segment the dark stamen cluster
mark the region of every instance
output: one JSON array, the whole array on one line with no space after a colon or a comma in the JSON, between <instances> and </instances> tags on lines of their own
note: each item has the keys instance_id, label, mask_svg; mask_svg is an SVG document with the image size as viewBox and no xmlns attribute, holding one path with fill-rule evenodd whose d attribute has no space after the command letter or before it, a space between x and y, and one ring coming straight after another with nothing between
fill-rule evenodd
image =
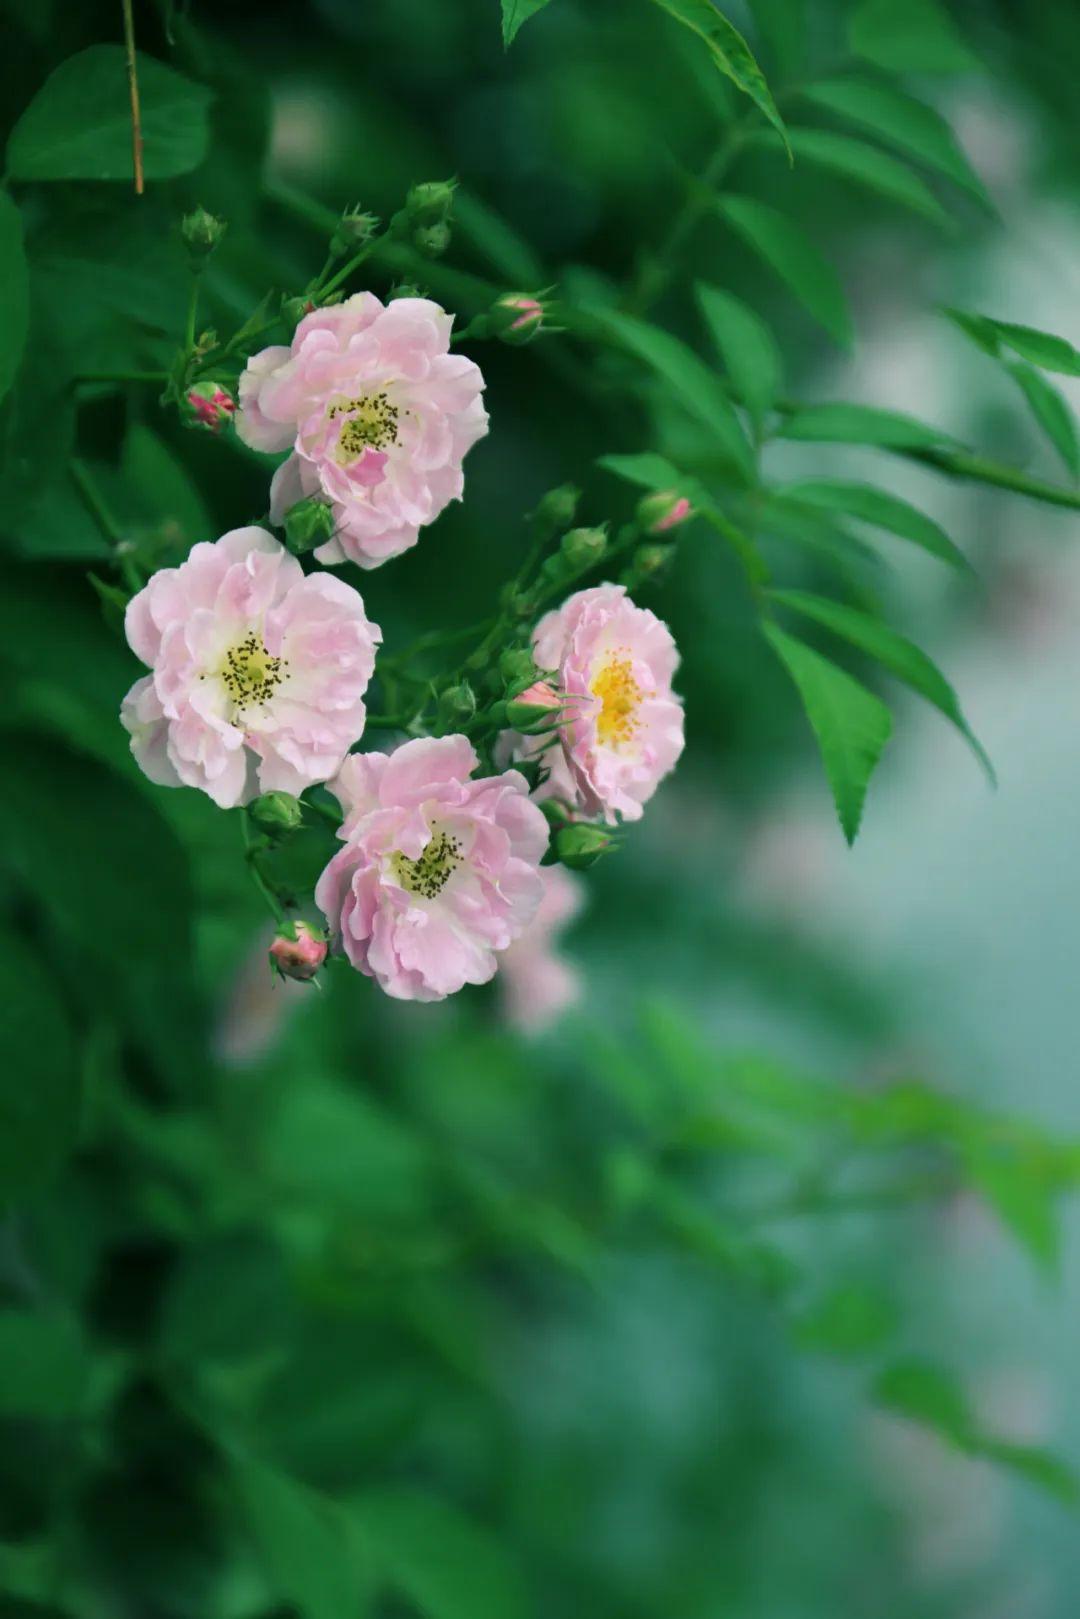
<instances>
[{"instance_id":1,"label":"dark stamen cluster","mask_svg":"<svg viewBox=\"0 0 1080 1619\"><path fill-rule=\"evenodd\" d=\"M260 640L252 630L244 639L226 652L221 671L221 677L228 695L233 701L235 713L242 716L247 706L266 703L284 678L287 667L285 660L269 654Z\"/></svg>"},{"instance_id":2,"label":"dark stamen cluster","mask_svg":"<svg viewBox=\"0 0 1080 1619\"><path fill-rule=\"evenodd\" d=\"M396 441L398 432L399 410L389 399L385 390L370 395L337 401L328 408L327 415L331 421L344 414L350 418L342 427L339 439L339 448L342 454L351 459L358 457L367 446L379 451Z\"/></svg>"},{"instance_id":3,"label":"dark stamen cluster","mask_svg":"<svg viewBox=\"0 0 1080 1619\"><path fill-rule=\"evenodd\" d=\"M453 872L461 862L461 844L457 838L433 829L431 838L419 857L414 859L400 852L395 854L394 863L399 880L406 889L428 899L436 898L442 891Z\"/></svg>"}]
</instances>

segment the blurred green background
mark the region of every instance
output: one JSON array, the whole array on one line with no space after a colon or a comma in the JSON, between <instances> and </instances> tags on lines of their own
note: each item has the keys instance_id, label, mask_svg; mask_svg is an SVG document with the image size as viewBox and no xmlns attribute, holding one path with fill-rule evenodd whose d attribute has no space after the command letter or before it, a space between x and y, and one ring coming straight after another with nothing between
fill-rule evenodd
<instances>
[{"instance_id":1,"label":"blurred green background","mask_svg":"<svg viewBox=\"0 0 1080 1619\"><path fill-rule=\"evenodd\" d=\"M7 1027L0 1124L0 1613L94 1619L575 1619L1072 1619L1080 1565L1070 1464L1080 1464L1077 1222L1056 1198L1076 1178L1080 1112L1074 1010L1080 932L1077 517L865 449L778 442L767 451L771 479L867 475L937 518L978 570L973 584L902 544L876 540L859 579L951 676L1001 778L994 795L941 719L904 699L857 845L846 850L795 694L758 635L745 577L708 526L687 527L673 571L649 597L682 648L688 751L620 852L587 876L587 907L561 946L580 978L579 1001L553 1028L527 1037L508 1025L498 984L439 1006L396 1005L341 965L318 991L270 981L265 911L242 863L239 819L193 793L153 790L131 766L116 709L139 669L85 578L110 552L66 466L90 466L125 534L169 557L264 512L267 465L235 442L186 431L145 386L72 390L74 373L167 364L182 332L186 287L176 221L198 203L230 221L208 282L209 319L231 331L268 289L301 286L323 262L326 232L296 198L392 214L410 183L456 173L462 183L450 253L415 274L464 319L504 288L547 286L601 307L648 261L739 105L688 34L644 0L554 0L504 53L496 0L344 0L135 7L139 46L215 91L207 162L135 200L123 184L11 185L27 229L32 315L27 355L2 419L6 455L0 650L5 692L1 886ZM970 0L951 9L972 58L960 74L906 80L945 114L997 207L950 194L945 232L814 166L748 150L732 182L798 220L840 271L857 341L838 347L718 217L697 229L653 316L705 353L691 286L701 278L744 297L777 333L794 399L845 398L913 413L1041 477L1062 480L1009 382L936 311L950 303L1070 335L1080 294L1080 14L1068 0ZM707 478L711 449L689 420L570 338L477 347L493 427L468 460L466 495L408 555L360 582L388 646L475 618L525 553L524 514L551 485L580 483L585 521L625 518L635 496L595 461L657 447ZM7 124L60 60L120 34L120 3L5 0ZM847 7L836 0L732 2L774 85L794 87L843 60ZM821 589L822 557L772 539L787 584ZM328 851L315 836L294 858L315 870Z\"/></svg>"}]
</instances>

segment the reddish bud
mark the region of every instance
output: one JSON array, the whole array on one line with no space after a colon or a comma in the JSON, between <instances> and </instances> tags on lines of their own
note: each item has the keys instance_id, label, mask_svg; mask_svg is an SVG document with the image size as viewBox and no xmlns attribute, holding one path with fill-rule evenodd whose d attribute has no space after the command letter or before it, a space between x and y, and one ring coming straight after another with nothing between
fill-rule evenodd
<instances>
[{"instance_id":1,"label":"reddish bud","mask_svg":"<svg viewBox=\"0 0 1080 1619\"><path fill-rule=\"evenodd\" d=\"M294 937L290 938L280 933L274 940L269 951L271 963L275 970L286 977L301 981L311 981L322 966L328 953L328 945L322 933L303 922L297 922L294 926Z\"/></svg>"},{"instance_id":2,"label":"reddish bud","mask_svg":"<svg viewBox=\"0 0 1080 1619\"><path fill-rule=\"evenodd\" d=\"M497 299L492 311L495 332L503 341L513 344L522 344L532 340L540 331L544 322L545 308L543 302L533 295L522 293L509 293Z\"/></svg>"},{"instance_id":3,"label":"reddish bud","mask_svg":"<svg viewBox=\"0 0 1080 1619\"><path fill-rule=\"evenodd\" d=\"M679 494L675 489L648 494L643 497L637 508L638 521L647 533L657 535L669 532L682 524L694 515L694 510L688 498Z\"/></svg>"},{"instance_id":4,"label":"reddish bud","mask_svg":"<svg viewBox=\"0 0 1080 1619\"><path fill-rule=\"evenodd\" d=\"M548 681L538 680L507 703L506 708L507 723L515 730L524 734L532 734L548 729L557 721L562 705L561 694Z\"/></svg>"},{"instance_id":5,"label":"reddish bud","mask_svg":"<svg viewBox=\"0 0 1080 1619\"><path fill-rule=\"evenodd\" d=\"M202 383L192 388L185 397L191 424L217 434L235 411L237 402L228 391L216 383Z\"/></svg>"}]
</instances>

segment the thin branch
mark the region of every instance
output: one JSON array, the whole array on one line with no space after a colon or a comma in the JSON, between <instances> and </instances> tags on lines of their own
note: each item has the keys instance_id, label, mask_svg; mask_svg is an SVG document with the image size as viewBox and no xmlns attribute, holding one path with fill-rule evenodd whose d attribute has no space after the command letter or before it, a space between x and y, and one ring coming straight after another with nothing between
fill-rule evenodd
<instances>
[{"instance_id":1,"label":"thin branch","mask_svg":"<svg viewBox=\"0 0 1080 1619\"><path fill-rule=\"evenodd\" d=\"M131 108L134 175L134 185L136 194L141 196L144 192L143 141L135 46L133 11L133 0L122 0L126 59Z\"/></svg>"}]
</instances>

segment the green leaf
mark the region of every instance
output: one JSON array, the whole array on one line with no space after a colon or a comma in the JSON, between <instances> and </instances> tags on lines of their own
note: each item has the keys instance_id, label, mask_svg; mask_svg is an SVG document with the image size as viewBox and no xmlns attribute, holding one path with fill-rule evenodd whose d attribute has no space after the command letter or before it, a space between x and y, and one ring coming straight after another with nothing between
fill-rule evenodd
<instances>
[{"instance_id":1,"label":"green leaf","mask_svg":"<svg viewBox=\"0 0 1080 1619\"><path fill-rule=\"evenodd\" d=\"M968 71L977 64L960 37L947 12L938 0L865 0L856 7L849 21L848 36L851 51L891 73L956 73Z\"/></svg>"},{"instance_id":2,"label":"green leaf","mask_svg":"<svg viewBox=\"0 0 1080 1619\"><path fill-rule=\"evenodd\" d=\"M162 1351L187 1370L197 1361L231 1362L259 1357L275 1350L283 1339L290 1318L288 1286L280 1251L270 1239L257 1233L237 1232L210 1238L185 1250L171 1276L162 1302L160 1332Z\"/></svg>"},{"instance_id":3,"label":"green leaf","mask_svg":"<svg viewBox=\"0 0 1080 1619\"><path fill-rule=\"evenodd\" d=\"M502 32L504 47L508 49L513 42L523 24L547 5L549 0L501 0L502 24Z\"/></svg>"},{"instance_id":4,"label":"green leaf","mask_svg":"<svg viewBox=\"0 0 1080 1619\"><path fill-rule=\"evenodd\" d=\"M749 578L758 584L764 584L769 571L751 538L721 511L699 480L682 472L663 457L652 451L636 455L609 455L598 458L597 464L637 486L660 491L674 489L688 498L698 514L715 529L737 554Z\"/></svg>"},{"instance_id":5,"label":"green leaf","mask_svg":"<svg viewBox=\"0 0 1080 1619\"><path fill-rule=\"evenodd\" d=\"M878 408L845 403L831 403L797 409L790 414L780 431L780 437L811 442L839 442L902 450L954 448L957 443L949 435L906 414Z\"/></svg>"},{"instance_id":6,"label":"green leaf","mask_svg":"<svg viewBox=\"0 0 1080 1619\"><path fill-rule=\"evenodd\" d=\"M805 233L782 213L752 198L728 193L717 199L717 208L721 216L786 284L802 305L842 347L850 347L853 334L844 292L835 270Z\"/></svg>"},{"instance_id":7,"label":"green leaf","mask_svg":"<svg viewBox=\"0 0 1080 1619\"><path fill-rule=\"evenodd\" d=\"M958 570L970 572L971 566L965 556L938 524L904 500L865 483L836 480L808 480L779 487L775 493L779 498L799 505L853 516L905 539Z\"/></svg>"},{"instance_id":8,"label":"green leaf","mask_svg":"<svg viewBox=\"0 0 1080 1619\"><path fill-rule=\"evenodd\" d=\"M849 136L829 131L792 127L790 134L796 158L819 166L846 179L857 183L943 227L952 228L950 217L924 181L904 163L873 146ZM772 141L772 135L760 138Z\"/></svg>"},{"instance_id":9,"label":"green leaf","mask_svg":"<svg viewBox=\"0 0 1080 1619\"><path fill-rule=\"evenodd\" d=\"M794 77L805 56L807 40L807 23L806 0L750 0L750 8L758 29L770 46L785 77Z\"/></svg>"},{"instance_id":10,"label":"green leaf","mask_svg":"<svg viewBox=\"0 0 1080 1619\"><path fill-rule=\"evenodd\" d=\"M76 1144L81 1106L81 1081L65 1009L39 956L12 935L0 932L0 974L11 991L3 997L0 1012L0 1047L4 1054L0 1083L0 1201L20 1196L50 1182Z\"/></svg>"},{"instance_id":11,"label":"green leaf","mask_svg":"<svg viewBox=\"0 0 1080 1619\"><path fill-rule=\"evenodd\" d=\"M696 290L699 304L737 392L748 410L759 437L766 416L782 388L782 359L774 337L765 322L741 300L716 287L698 284Z\"/></svg>"},{"instance_id":12,"label":"green leaf","mask_svg":"<svg viewBox=\"0 0 1080 1619\"><path fill-rule=\"evenodd\" d=\"M853 76L812 82L801 93L814 104L881 137L945 175L987 208L993 208L982 182L958 144L948 123L936 110L890 83Z\"/></svg>"},{"instance_id":13,"label":"green leaf","mask_svg":"<svg viewBox=\"0 0 1080 1619\"><path fill-rule=\"evenodd\" d=\"M195 543L213 538L210 519L198 487L178 458L150 428L135 422L125 436L120 469L125 488L126 502L130 514L148 526L149 532L138 537L140 551L152 563L155 559L154 546L168 546L174 554L186 555ZM122 508L116 514L122 519L129 514Z\"/></svg>"},{"instance_id":14,"label":"green leaf","mask_svg":"<svg viewBox=\"0 0 1080 1619\"><path fill-rule=\"evenodd\" d=\"M7 162L11 176L22 181L133 180L132 128L125 53L121 45L99 44L72 56L55 69L16 123L8 141ZM212 93L151 57L139 53L137 60L143 141L143 167L147 180L167 179L190 172L204 161L209 143L208 110Z\"/></svg>"},{"instance_id":15,"label":"green leaf","mask_svg":"<svg viewBox=\"0 0 1080 1619\"><path fill-rule=\"evenodd\" d=\"M654 0L665 11L700 37L706 44L718 69L751 99L778 133L790 157L791 152L784 125L763 74L744 38L710 0Z\"/></svg>"},{"instance_id":16,"label":"green leaf","mask_svg":"<svg viewBox=\"0 0 1080 1619\"><path fill-rule=\"evenodd\" d=\"M1067 376L1080 376L1080 353L1067 340L1028 326L996 320L981 314L945 307L943 313L989 355L999 357L1003 346L1038 368Z\"/></svg>"},{"instance_id":17,"label":"green leaf","mask_svg":"<svg viewBox=\"0 0 1080 1619\"><path fill-rule=\"evenodd\" d=\"M928 1362L912 1359L898 1362L885 1369L874 1384L874 1395L878 1403L894 1413L924 1424L961 1449L970 1449L974 1434L973 1421L964 1392L957 1380L947 1370Z\"/></svg>"},{"instance_id":18,"label":"green leaf","mask_svg":"<svg viewBox=\"0 0 1080 1619\"><path fill-rule=\"evenodd\" d=\"M1055 1205L1056 1186L1042 1171L1038 1157L1020 1144L987 1136L983 1133L962 1143L961 1150L967 1176L992 1206L1004 1225L1042 1267L1051 1273L1057 1270L1060 1251L1060 1234Z\"/></svg>"},{"instance_id":19,"label":"green leaf","mask_svg":"<svg viewBox=\"0 0 1080 1619\"><path fill-rule=\"evenodd\" d=\"M305 1619L343 1619L360 1613L370 1584L368 1561L358 1529L339 1505L276 1470L247 1461L236 1463L234 1475L240 1507L276 1594L297 1607Z\"/></svg>"},{"instance_id":20,"label":"green leaf","mask_svg":"<svg viewBox=\"0 0 1080 1619\"><path fill-rule=\"evenodd\" d=\"M979 1442L979 1454L1019 1474L1067 1504L1075 1504L1080 1498L1080 1481L1070 1467L1053 1454L1041 1448L999 1440L984 1438Z\"/></svg>"},{"instance_id":21,"label":"green leaf","mask_svg":"<svg viewBox=\"0 0 1080 1619\"><path fill-rule=\"evenodd\" d=\"M530 243L515 230L500 213L478 196L459 187L455 193L453 214L455 230L472 243L500 276L524 289L538 290L545 281L544 271Z\"/></svg>"},{"instance_id":22,"label":"green leaf","mask_svg":"<svg viewBox=\"0 0 1080 1619\"><path fill-rule=\"evenodd\" d=\"M851 676L771 623L764 623L761 630L795 683L816 738L835 801L842 828L850 845L858 833L868 782L892 731L891 715L883 703Z\"/></svg>"},{"instance_id":23,"label":"green leaf","mask_svg":"<svg viewBox=\"0 0 1080 1619\"><path fill-rule=\"evenodd\" d=\"M24 246L21 214L8 194L0 191L0 283L4 290L4 313L0 331L0 400L6 395L17 372L25 344L29 322L29 280Z\"/></svg>"},{"instance_id":24,"label":"green leaf","mask_svg":"<svg viewBox=\"0 0 1080 1619\"><path fill-rule=\"evenodd\" d=\"M72 1417L79 1408L88 1378L88 1360L81 1334L75 1323L65 1316L16 1310L0 1311L0 1416L58 1420Z\"/></svg>"},{"instance_id":25,"label":"green leaf","mask_svg":"<svg viewBox=\"0 0 1080 1619\"><path fill-rule=\"evenodd\" d=\"M685 344L668 332L649 323L612 310L592 310L588 319L616 343L643 361L670 386L685 407L710 428L728 459L749 479L753 470L752 456L742 425L721 383L706 364Z\"/></svg>"},{"instance_id":26,"label":"green leaf","mask_svg":"<svg viewBox=\"0 0 1080 1619\"><path fill-rule=\"evenodd\" d=\"M371 1543L373 1555L386 1583L428 1619L525 1619L528 1607L520 1576L495 1538L439 1498L415 1489L374 1490L358 1498L357 1515Z\"/></svg>"},{"instance_id":27,"label":"green leaf","mask_svg":"<svg viewBox=\"0 0 1080 1619\"><path fill-rule=\"evenodd\" d=\"M878 1288L859 1284L845 1284L836 1287L800 1318L795 1325L796 1340L804 1347L843 1356L860 1356L879 1350L895 1333L900 1315L892 1297Z\"/></svg>"},{"instance_id":28,"label":"green leaf","mask_svg":"<svg viewBox=\"0 0 1080 1619\"><path fill-rule=\"evenodd\" d=\"M1036 420L1054 446L1071 475L1075 478L1080 477L1080 450L1075 419L1069 405L1058 390L1037 370L1021 361L1005 361L1006 368L1022 391Z\"/></svg>"},{"instance_id":29,"label":"green leaf","mask_svg":"<svg viewBox=\"0 0 1080 1619\"><path fill-rule=\"evenodd\" d=\"M883 622L842 604L803 591L775 590L770 592L771 599L816 622L871 656L943 714L960 732L971 747L992 783L996 780L991 762L966 721L955 693L932 660L915 645Z\"/></svg>"}]
</instances>

